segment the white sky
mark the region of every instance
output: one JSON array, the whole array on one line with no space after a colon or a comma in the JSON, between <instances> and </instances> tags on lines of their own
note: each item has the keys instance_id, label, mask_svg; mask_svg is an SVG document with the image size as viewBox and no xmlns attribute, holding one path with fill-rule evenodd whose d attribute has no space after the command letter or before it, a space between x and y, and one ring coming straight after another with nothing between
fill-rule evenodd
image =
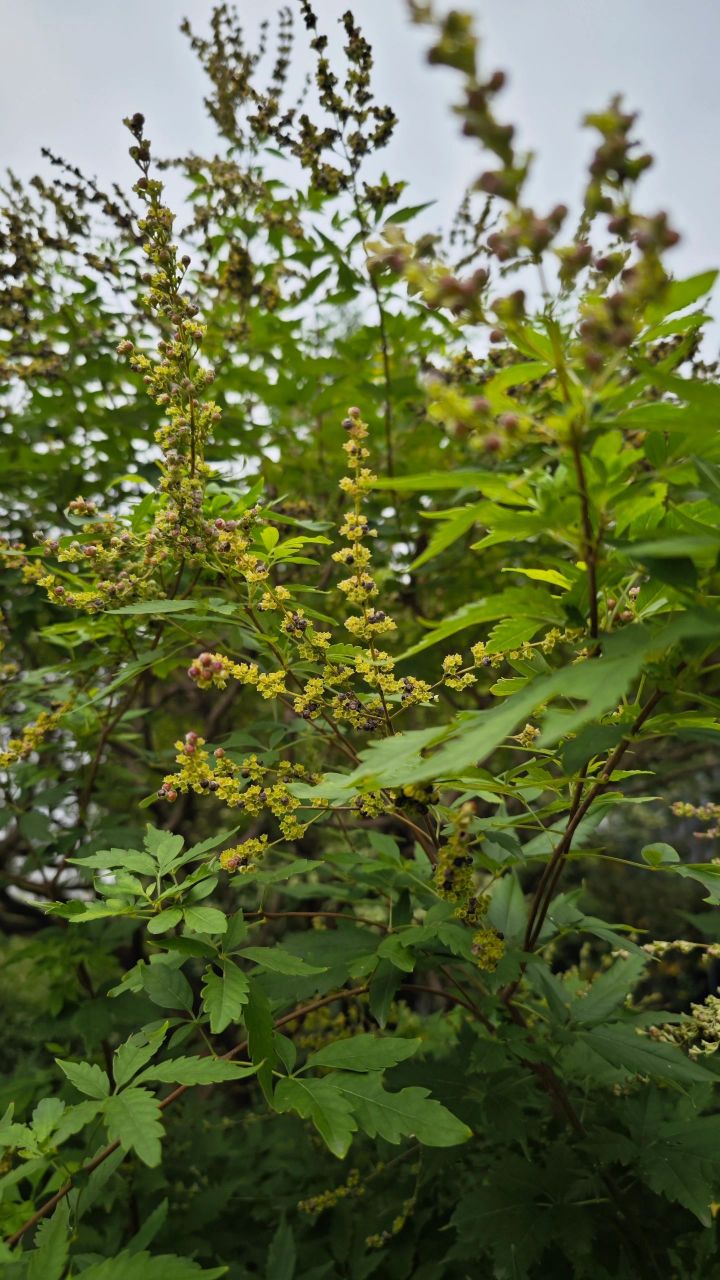
<instances>
[{"instance_id":1,"label":"white sky","mask_svg":"<svg viewBox=\"0 0 720 1280\"><path fill-rule=\"evenodd\" d=\"M538 152L531 195L538 208L577 196L592 136L578 127L583 111L602 107L613 92L624 91L628 105L642 110L640 133L658 161L643 183L643 203L649 210L666 207L684 238L671 263L679 275L720 264L718 132L720 121L720 76L717 71L720 30L720 0L464 0L477 15L486 69L501 67L510 73L510 86L502 100L502 115L519 126L521 141ZM177 152L211 145L212 134L202 108L203 77L177 26L185 14L202 30L211 8L210 0L0 0L0 20L4 38L0 84L0 163L27 177L36 169L40 146L45 143L102 180L134 181L121 116L142 109L158 151ZM429 31L409 27L404 0L356 0L354 9L375 49L378 97L394 106L402 122L392 145L382 156L392 177L410 180L406 203L438 198L438 218L454 208L466 182L487 165L470 144L461 140L449 106L458 90L459 77L423 63ZM239 0L238 10L249 31L278 8L275 0ZM332 34L349 0L315 0L322 25ZM298 22L298 46L303 45L305 31Z\"/></svg>"}]
</instances>

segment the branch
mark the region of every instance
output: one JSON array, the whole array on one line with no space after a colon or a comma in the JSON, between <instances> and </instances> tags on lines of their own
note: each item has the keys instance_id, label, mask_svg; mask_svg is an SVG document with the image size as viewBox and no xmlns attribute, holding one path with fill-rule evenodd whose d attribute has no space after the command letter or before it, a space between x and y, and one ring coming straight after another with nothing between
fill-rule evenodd
<instances>
[{"instance_id":1,"label":"branch","mask_svg":"<svg viewBox=\"0 0 720 1280\"><path fill-rule=\"evenodd\" d=\"M121 1144L116 1140L105 1147L90 1161L82 1167L13 1234L4 1241L10 1248L18 1243L25 1234L51 1213L55 1208L71 1191L76 1177L90 1174L114 1153ZM277 1029L320 1008L337 1000L362 994L367 991L367 985L333 993L298 1008L278 1019L274 1024ZM159 1106L162 1111L186 1093L193 1086L180 1085L159 1102ZM248 1041L244 1040L223 1055L220 1060L231 1060L247 1049Z\"/></svg>"}]
</instances>

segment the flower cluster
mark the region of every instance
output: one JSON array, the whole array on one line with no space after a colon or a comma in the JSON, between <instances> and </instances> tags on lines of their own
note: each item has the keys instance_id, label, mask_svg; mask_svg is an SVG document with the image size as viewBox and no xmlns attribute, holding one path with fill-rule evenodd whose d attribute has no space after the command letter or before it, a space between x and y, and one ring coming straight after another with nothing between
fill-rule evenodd
<instances>
[{"instance_id":1,"label":"flower cluster","mask_svg":"<svg viewBox=\"0 0 720 1280\"><path fill-rule=\"evenodd\" d=\"M288 840L299 840L307 828L296 816L302 804L291 792L288 784L300 778L309 779L304 766L283 760L274 769L263 765L254 754L234 762L221 746L215 750L212 764L203 738L193 731L189 731L183 740L176 741L178 772L166 776L158 793L159 797L172 802L181 793L212 794L231 808L238 808L249 816L258 817L266 811L276 819L283 837ZM239 859L231 869L235 871L241 864L240 857L256 858L265 852L266 844L260 841L250 849L243 847L230 852Z\"/></svg>"},{"instance_id":2,"label":"flower cluster","mask_svg":"<svg viewBox=\"0 0 720 1280\"><path fill-rule=\"evenodd\" d=\"M376 532L370 529L367 518L360 508L376 477L363 463L370 455L363 442L368 434L367 424L362 420L359 408L352 406L342 424L349 437L343 447L348 457L349 474L339 481L341 490L353 499L353 509L347 513L339 532L348 542L349 546L333 554L333 559L352 570L351 575L338 584L350 602L362 608L362 615L349 617L344 624L354 637L374 643L375 639L396 629L395 621L383 610L375 608L371 601L378 591L377 585L369 570L371 554L364 540Z\"/></svg>"},{"instance_id":3,"label":"flower cluster","mask_svg":"<svg viewBox=\"0 0 720 1280\"><path fill-rule=\"evenodd\" d=\"M494 972L503 956L505 950L503 939L497 931L491 927L484 927L473 935L472 950L475 961L479 968L487 972Z\"/></svg>"},{"instance_id":4,"label":"flower cluster","mask_svg":"<svg viewBox=\"0 0 720 1280\"><path fill-rule=\"evenodd\" d=\"M326 1190L316 1195L299 1202L297 1207L300 1212L310 1215L319 1215L324 1211L335 1206L338 1202L349 1197L359 1197L365 1195L365 1188L362 1183L360 1171L355 1167L350 1172L346 1182L334 1188Z\"/></svg>"},{"instance_id":5,"label":"flower cluster","mask_svg":"<svg viewBox=\"0 0 720 1280\"><path fill-rule=\"evenodd\" d=\"M684 818L693 817L712 824L705 830L694 832L695 838L710 840L720 836L720 804L709 802L698 806L688 802L679 801L672 804L672 812L675 816Z\"/></svg>"},{"instance_id":6,"label":"flower cluster","mask_svg":"<svg viewBox=\"0 0 720 1280\"><path fill-rule=\"evenodd\" d=\"M6 768L20 761L27 759L43 742L49 733L57 727L63 714L67 709L67 703L54 712L42 711L33 722L25 726L19 738L10 738L4 750L0 751L0 767Z\"/></svg>"},{"instance_id":7,"label":"flower cluster","mask_svg":"<svg viewBox=\"0 0 720 1280\"><path fill-rule=\"evenodd\" d=\"M219 859L220 865L223 870L230 872L248 873L255 870L262 861L268 851L269 841L268 835L264 834L259 837L249 837L237 845L222 852Z\"/></svg>"}]
</instances>

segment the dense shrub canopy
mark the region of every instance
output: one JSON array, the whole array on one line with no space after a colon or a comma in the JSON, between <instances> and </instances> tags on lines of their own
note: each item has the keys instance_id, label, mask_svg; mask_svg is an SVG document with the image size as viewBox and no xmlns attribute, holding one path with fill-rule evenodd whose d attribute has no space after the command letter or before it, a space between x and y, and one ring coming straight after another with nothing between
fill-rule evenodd
<instances>
[{"instance_id":1,"label":"dense shrub canopy","mask_svg":"<svg viewBox=\"0 0 720 1280\"><path fill-rule=\"evenodd\" d=\"M230 7L215 8L207 37L185 31L207 75L215 155L155 156L142 114L127 117L135 186L104 191L57 155L27 188L8 175L0 204L0 363L3 373L2 691L0 925L3 965L2 1274L9 1280L250 1280L522 1278L597 1280L717 1276L715 1214L720 1194L720 1116L716 1104L720 869L711 855L720 812L716 770L720 517L720 386L701 340L714 273L675 279L668 215L643 209L637 183L652 160L636 142L636 118L618 98L588 117L590 159L581 208L534 211L524 195L530 164L502 116L503 73L484 69L469 18L413 4L433 63L455 69L461 131L477 143L477 167L452 228L413 237L412 193L368 164L393 134L395 114L373 94L371 49L348 12L343 62L330 63L322 25L304 0L250 49ZM317 75L298 102L286 89L296 36L310 43ZM187 182L187 206L171 212L162 182L170 166Z\"/></svg>"}]
</instances>

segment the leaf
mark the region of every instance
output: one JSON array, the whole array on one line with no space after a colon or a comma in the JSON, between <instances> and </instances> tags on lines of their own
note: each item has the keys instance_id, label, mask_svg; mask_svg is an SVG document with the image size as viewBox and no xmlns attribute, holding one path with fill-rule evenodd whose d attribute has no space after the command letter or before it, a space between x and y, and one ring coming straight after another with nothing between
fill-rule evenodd
<instances>
[{"instance_id":1,"label":"leaf","mask_svg":"<svg viewBox=\"0 0 720 1280\"><path fill-rule=\"evenodd\" d=\"M258 1079L266 1099L270 1105L274 1105L273 1096L273 1071L278 1061L275 1043L274 1022L268 998L257 983L251 979L249 983L248 1001L244 1016L245 1025L248 1033L248 1044L249 1056L258 1069Z\"/></svg>"},{"instance_id":2,"label":"leaf","mask_svg":"<svg viewBox=\"0 0 720 1280\"><path fill-rule=\"evenodd\" d=\"M142 970L142 980L144 988L152 1002L162 1008L191 1011L193 1006L193 993L187 980L179 969L172 967L168 964L155 962Z\"/></svg>"},{"instance_id":3,"label":"leaf","mask_svg":"<svg viewBox=\"0 0 720 1280\"><path fill-rule=\"evenodd\" d=\"M116 1086L120 1087L127 1083L150 1059L158 1050L165 1036L165 1027L148 1037L143 1034L132 1036L116 1050L113 1056L113 1076Z\"/></svg>"},{"instance_id":4,"label":"leaf","mask_svg":"<svg viewBox=\"0 0 720 1280\"><path fill-rule=\"evenodd\" d=\"M184 920L188 928L194 932L202 934L224 934L227 929L227 918L225 913L216 908L203 906L193 906L184 909Z\"/></svg>"},{"instance_id":5,"label":"leaf","mask_svg":"<svg viewBox=\"0 0 720 1280\"><path fill-rule=\"evenodd\" d=\"M371 1138L379 1136L396 1145L404 1137L415 1137L425 1145L435 1147L449 1147L465 1142L472 1136L472 1131L440 1103L429 1097L429 1090L421 1087L408 1087L396 1093L387 1092L378 1073L354 1076L338 1073L331 1077L332 1083L352 1105L359 1125Z\"/></svg>"},{"instance_id":6,"label":"leaf","mask_svg":"<svg viewBox=\"0 0 720 1280\"><path fill-rule=\"evenodd\" d=\"M434 199L417 205L403 207L396 210L385 219L386 222L392 224L403 223L409 221L420 213L433 206L436 202Z\"/></svg>"},{"instance_id":7,"label":"leaf","mask_svg":"<svg viewBox=\"0 0 720 1280\"><path fill-rule=\"evenodd\" d=\"M488 654L503 653L519 648L524 644L532 639L541 628L543 624L537 621L520 618L509 618L495 625L490 632L486 648Z\"/></svg>"},{"instance_id":8,"label":"leaf","mask_svg":"<svg viewBox=\"0 0 720 1280\"><path fill-rule=\"evenodd\" d=\"M176 926L183 917L182 909L173 907L162 911L150 919L147 924L148 933L155 935L161 934L168 931Z\"/></svg>"},{"instance_id":9,"label":"leaf","mask_svg":"<svg viewBox=\"0 0 720 1280\"><path fill-rule=\"evenodd\" d=\"M107 611L115 615L141 616L146 615L153 616L178 612L187 612L190 606L188 601L182 600L159 599L155 600L146 600L123 606L118 609Z\"/></svg>"},{"instance_id":10,"label":"leaf","mask_svg":"<svg viewBox=\"0 0 720 1280\"><path fill-rule=\"evenodd\" d=\"M371 980L369 988L369 1006L371 1014L376 1020L381 1028L385 1027L394 998L403 976L401 971L389 961L381 960L377 966Z\"/></svg>"},{"instance_id":11,"label":"leaf","mask_svg":"<svg viewBox=\"0 0 720 1280\"><path fill-rule=\"evenodd\" d=\"M680 861L679 855L673 847L665 843L659 842L653 844L644 846L641 850L641 856L648 865L655 867L676 863Z\"/></svg>"},{"instance_id":12,"label":"leaf","mask_svg":"<svg viewBox=\"0 0 720 1280\"><path fill-rule=\"evenodd\" d=\"M563 574L553 569L539 569L512 567L506 567L501 572L521 574L530 579L543 582L550 584L559 586L566 590L570 589L572 585L571 581Z\"/></svg>"},{"instance_id":13,"label":"leaf","mask_svg":"<svg viewBox=\"0 0 720 1280\"><path fill-rule=\"evenodd\" d=\"M158 1100L147 1090L133 1086L107 1099L104 1105L105 1119L110 1142L118 1141L124 1151L135 1151L143 1163L150 1167L156 1167L161 1161L161 1141L163 1130Z\"/></svg>"},{"instance_id":14,"label":"leaf","mask_svg":"<svg viewBox=\"0 0 720 1280\"><path fill-rule=\"evenodd\" d=\"M221 975L212 968L208 968L203 978L203 1008L210 1016L210 1030L213 1035L221 1034L228 1026L240 1020L243 1008L248 1001L250 986L247 976L236 964L229 960L224 960Z\"/></svg>"},{"instance_id":15,"label":"leaf","mask_svg":"<svg viewBox=\"0 0 720 1280\"><path fill-rule=\"evenodd\" d=\"M266 1273L266 1280L292 1280L295 1275L296 1257L296 1251L294 1237L292 1229L288 1224L283 1213L268 1250Z\"/></svg>"},{"instance_id":16,"label":"leaf","mask_svg":"<svg viewBox=\"0 0 720 1280\"><path fill-rule=\"evenodd\" d=\"M234 1062L206 1056L207 1057L180 1057L149 1066L138 1078L138 1082L148 1080L190 1086L208 1085L242 1079L254 1074L257 1069L255 1065L238 1064Z\"/></svg>"},{"instance_id":17,"label":"leaf","mask_svg":"<svg viewBox=\"0 0 720 1280\"><path fill-rule=\"evenodd\" d=\"M223 1266L206 1269L192 1259L179 1257L175 1255L151 1255L145 1252L133 1253L128 1250L121 1253L115 1257L90 1266L82 1272L83 1280L218 1280L227 1275L228 1267Z\"/></svg>"},{"instance_id":18,"label":"leaf","mask_svg":"<svg viewBox=\"0 0 720 1280\"><path fill-rule=\"evenodd\" d=\"M48 1220L40 1224L35 1236L35 1249L28 1255L26 1280L61 1280L67 1260L69 1249L69 1207L66 1200L61 1200Z\"/></svg>"},{"instance_id":19,"label":"leaf","mask_svg":"<svg viewBox=\"0 0 720 1280\"><path fill-rule=\"evenodd\" d=\"M655 324L666 316L686 308L705 296L713 289L719 272L711 270L693 276L681 281L675 280L671 282L658 302L651 304L646 311L647 319L650 324Z\"/></svg>"},{"instance_id":20,"label":"leaf","mask_svg":"<svg viewBox=\"0 0 720 1280\"><path fill-rule=\"evenodd\" d=\"M514 615L535 618L555 623L561 621L563 616L552 595L547 591L528 588L510 588L504 591L465 605L429 631L427 635L404 652L399 660L405 660L465 629Z\"/></svg>"},{"instance_id":21,"label":"leaf","mask_svg":"<svg viewBox=\"0 0 720 1280\"><path fill-rule=\"evenodd\" d=\"M359 1034L330 1044L310 1055L305 1065L308 1069L323 1066L361 1072L380 1070L394 1066L417 1053L421 1043L421 1039L407 1039L399 1037L381 1037L370 1034Z\"/></svg>"},{"instance_id":22,"label":"leaf","mask_svg":"<svg viewBox=\"0 0 720 1280\"><path fill-rule=\"evenodd\" d=\"M613 1011L619 1008L641 979L647 967L647 961L636 954L623 959L616 959L609 969L601 973L594 979L587 995L575 1001L572 1008L572 1015L576 1022L583 1024L605 1021Z\"/></svg>"},{"instance_id":23,"label":"leaf","mask_svg":"<svg viewBox=\"0 0 720 1280\"><path fill-rule=\"evenodd\" d=\"M279 1081L275 1090L274 1107L280 1112L294 1111L304 1119L310 1119L332 1153L340 1159L344 1158L350 1146L353 1134L358 1128L351 1103L335 1086L334 1078L285 1078Z\"/></svg>"},{"instance_id":24,"label":"leaf","mask_svg":"<svg viewBox=\"0 0 720 1280\"><path fill-rule=\"evenodd\" d=\"M488 910L488 921L509 941L518 942L522 940L527 926L527 907L524 894L517 876L512 873L507 873L497 883L493 892Z\"/></svg>"},{"instance_id":25,"label":"leaf","mask_svg":"<svg viewBox=\"0 0 720 1280\"><path fill-rule=\"evenodd\" d=\"M279 974L304 976L327 972L327 967L308 964L301 958L285 950L280 945L269 947L254 947L244 948L239 954L243 957L261 966L265 969Z\"/></svg>"},{"instance_id":26,"label":"leaf","mask_svg":"<svg viewBox=\"0 0 720 1280\"><path fill-rule=\"evenodd\" d=\"M715 1115L679 1122L664 1122L652 1133L650 1144L643 1152L639 1165L641 1176L653 1190L685 1206L695 1215L704 1227L712 1226L711 1201L718 1185L720 1138L720 1117Z\"/></svg>"},{"instance_id":27,"label":"leaf","mask_svg":"<svg viewBox=\"0 0 720 1280\"><path fill-rule=\"evenodd\" d=\"M413 572L441 553L464 535L475 523L480 517L481 506L470 506L451 512L445 513L440 527L432 536L425 551L413 561L410 567Z\"/></svg>"},{"instance_id":28,"label":"leaf","mask_svg":"<svg viewBox=\"0 0 720 1280\"><path fill-rule=\"evenodd\" d=\"M706 1068L688 1058L675 1046L661 1042L652 1041L647 1037L638 1034L633 1026L610 1025L595 1028L582 1034L583 1041L612 1066L621 1068L632 1075L647 1075L654 1079L667 1080L682 1084L717 1082L718 1077Z\"/></svg>"},{"instance_id":29,"label":"leaf","mask_svg":"<svg viewBox=\"0 0 720 1280\"><path fill-rule=\"evenodd\" d=\"M55 1058L56 1063L78 1091L96 1099L102 1099L108 1096L110 1088L106 1073L96 1064L84 1063L76 1063Z\"/></svg>"},{"instance_id":30,"label":"leaf","mask_svg":"<svg viewBox=\"0 0 720 1280\"><path fill-rule=\"evenodd\" d=\"M157 872L157 867L154 860L149 853L135 850L109 849L81 858L71 858L67 860L77 865L103 870L119 868L129 871L151 876L155 876Z\"/></svg>"},{"instance_id":31,"label":"leaf","mask_svg":"<svg viewBox=\"0 0 720 1280\"><path fill-rule=\"evenodd\" d=\"M157 829L148 824L146 828L145 845L149 853L154 857L160 874L164 874L172 868L176 858L182 850L184 845L184 839L181 835Z\"/></svg>"},{"instance_id":32,"label":"leaf","mask_svg":"<svg viewBox=\"0 0 720 1280\"><path fill-rule=\"evenodd\" d=\"M703 900L713 905L720 905L720 865L707 863L703 864L685 863L666 868L683 877L692 879L700 883L709 892Z\"/></svg>"}]
</instances>

